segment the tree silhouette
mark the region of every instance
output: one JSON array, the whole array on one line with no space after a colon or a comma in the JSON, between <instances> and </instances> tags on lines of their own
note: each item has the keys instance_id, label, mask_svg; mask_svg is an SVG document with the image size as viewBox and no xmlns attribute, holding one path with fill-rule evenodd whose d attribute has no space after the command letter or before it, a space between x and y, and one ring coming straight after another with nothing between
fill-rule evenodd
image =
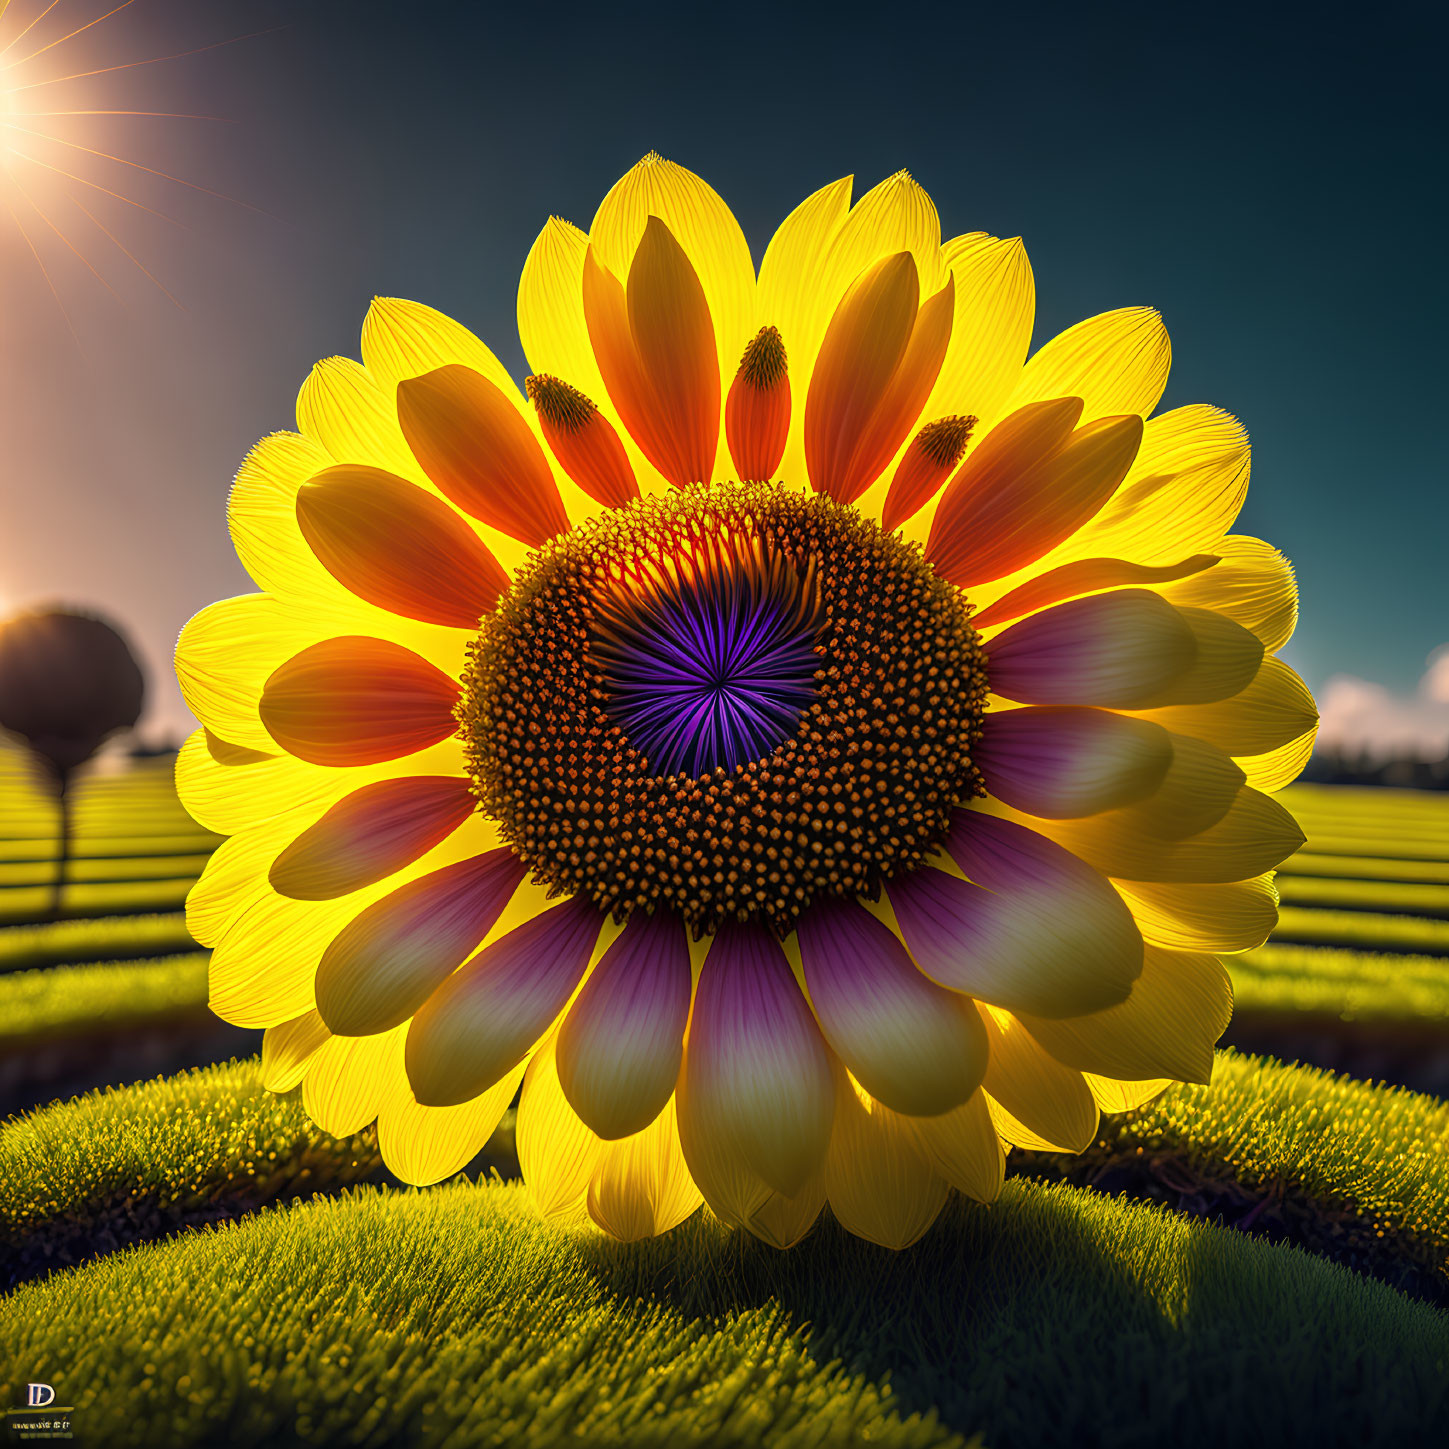
<instances>
[{"instance_id":1,"label":"tree silhouette","mask_svg":"<svg viewBox=\"0 0 1449 1449\"><path fill-rule=\"evenodd\" d=\"M114 731L135 725L145 696L142 671L123 636L103 619L83 613L56 608L23 612L0 623L0 727L22 738L45 767L56 789L59 812L58 861L49 915L59 916L71 845L69 787L72 775Z\"/></svg>"}]
</instances>

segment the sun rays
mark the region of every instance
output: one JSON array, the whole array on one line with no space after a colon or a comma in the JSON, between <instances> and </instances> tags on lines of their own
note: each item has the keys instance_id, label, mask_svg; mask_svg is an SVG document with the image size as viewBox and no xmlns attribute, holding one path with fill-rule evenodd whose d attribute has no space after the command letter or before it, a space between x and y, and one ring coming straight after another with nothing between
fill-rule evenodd
<instances>
[{"instance_id":1,"label":"sun rays","mask_svg":"<svg viewBox=\"0 0 1449 1449\"><path fill-rule=\"evenodd\" d=\"M187 224L168 209L163 193L187 191L257 211L250 203L150 162L128 121L222 122L226 117L157 107L154 99L132 107L110 104L95 78L178 60L270 32L258 31L175 52L98 64L93 44L104 43L122 51L135 48L135 36L124 31L134 0L123 0L96 13L96 0L0 0L0 234L13 228L20 257L32 259L37 270L21 286L43 280L73 336L76 332L68 302L72 285L99 285L120 301L119 275L131 271L178 309L185 305L159 275L155 259L144 260L155 245L136 230L143 215L184 231ZM85 34L92 46L75 44Z\"/></svg>"}]
</instances>

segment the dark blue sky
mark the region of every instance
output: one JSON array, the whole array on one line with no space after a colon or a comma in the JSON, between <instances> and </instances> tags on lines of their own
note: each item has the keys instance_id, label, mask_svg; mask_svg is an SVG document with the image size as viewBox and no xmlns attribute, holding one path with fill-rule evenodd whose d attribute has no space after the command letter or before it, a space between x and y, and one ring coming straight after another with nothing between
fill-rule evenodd
<instances>
[{"instance_id":1,"label":"dark blue sky","mask_svg":"<svg viewBox=\"0 0 1449 1449\"><path fill-rule=\"evenodd\" d=\"M1175 366L1164 406L1207 400L1238 413L1254 438L1254 483L1241 527L1268 537L1295 560L1303 590L1303 621L1288 654L1314 685L1340 669L1405 688L1449 632L1449 497L1443 467L1442 75L1444 27L1429 4L1340 12L1320 7L885 5L878 7L471 5L140 0L135 25L155 53L284 23L285 30L172 64L158 85L177 109L220 109L236 124L155 141L174 162L286 219L282 224L205 199L176 282L193 306L185 320L148 330L143 345L174 356L156 368L166 387L189 387L175 358L218 356L202 408L189 405L155 441L134 502L169 520L164 564L177 578L164 603L138 602L139 632L160 637L212 596L244 586L225 556L221 514L230 474L252 438L289 422L294 390L315 357L356 351L357 328L372 293L417 297L462 318L522 374L514 314L517 271L550 211L587 226L599 197L650 147L702 173L736 210L758 258L776 222L811 189L853 171L859 192L904 166L934 195L946 235L977 229L1024 237L1038 279L1038 343L1082 316L1131 303L1158 306L1173 335ZM127 618L124 579L108 605Z\"/></svg>"}]
</instances>

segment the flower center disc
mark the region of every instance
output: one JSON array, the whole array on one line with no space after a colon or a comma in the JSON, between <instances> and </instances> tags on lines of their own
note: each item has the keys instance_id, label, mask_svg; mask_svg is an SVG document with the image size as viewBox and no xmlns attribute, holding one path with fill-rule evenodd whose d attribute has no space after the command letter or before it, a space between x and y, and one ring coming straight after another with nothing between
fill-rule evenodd
<instances>
[{"instance_id":1,"label":"flower center disc","mask_svg":"<svg viewBox=\"0 0 1449 1449\"><path fill-rule=\"evenodd\" d=\"M952 807L982 792L970 755L979 736L986 685L983 658L963 594L937 577L915 548L845 506L771 485L730 483L641 498L563 535L534 554L469 649L460 714L475 791L518 857L559 892L584 892L619 919L638 909L678 913L699 934L727 919L764 921L783 935L810 902L821 895L877 895L883 880L916 868L944 840Z\"/></svg>"}]
</instances>

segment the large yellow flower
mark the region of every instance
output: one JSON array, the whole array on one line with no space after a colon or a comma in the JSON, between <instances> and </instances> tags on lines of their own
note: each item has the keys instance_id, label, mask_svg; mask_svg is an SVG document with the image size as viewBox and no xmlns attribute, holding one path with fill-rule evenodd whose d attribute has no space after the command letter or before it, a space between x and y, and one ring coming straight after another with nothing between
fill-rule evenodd
<instances>
[{"instance_id":1,"label":"large yellow flower","mask_svg":"<svg viewBox=\"0 0 1449 1449\"><path fill-rule=\"evenodd\" d=\"M782 1246L804 1235L825 1203L852 1233L901 1246L926 1230L952 1188L988 1200L1000 1186L1005 1143L1081 1150L1104 1111L1140 1104L1173 1079L1205 1080L1232 1001L1218 954L1258 945L1276 919L1271 871L1302 839L1270 793L1293 778L1310 749L1316 714L1304 685L1274 656L1296 621L1291 569L1267 543L1229 533L1248 484L1249 443L1235 418L1193 405L1150 419L1169 372L1169 341L1155 311L1132 308L1083 321L1027 358L1033 281L1021 243L976 232L942 243L931 199L903 172L851 205L848 177L813 194L781 224L756 275L739 224L700 178L651 154L608 193L588 234L551 219L528 256L518 294L527 397L478 338L426 306L379 298L362 327L362 361L324 360L301 387L297 430L262 440L241 467L228 512L237 550L262 592L211 605L186 626L176 660L184 695L202 723L178 764L180 794L199 822L227 835L187 903L192 932L212 947L211 1004L228 1021L264 1028L267 1085L294 1087L323 1129L348 1134L376 1118L383 1157L402 1179L424 1184L456 1172L483 1145L521 1084L517 1146L540 1210L630 1239L666 1231L699 1206Z\"/></svg>"}]
</instances>

